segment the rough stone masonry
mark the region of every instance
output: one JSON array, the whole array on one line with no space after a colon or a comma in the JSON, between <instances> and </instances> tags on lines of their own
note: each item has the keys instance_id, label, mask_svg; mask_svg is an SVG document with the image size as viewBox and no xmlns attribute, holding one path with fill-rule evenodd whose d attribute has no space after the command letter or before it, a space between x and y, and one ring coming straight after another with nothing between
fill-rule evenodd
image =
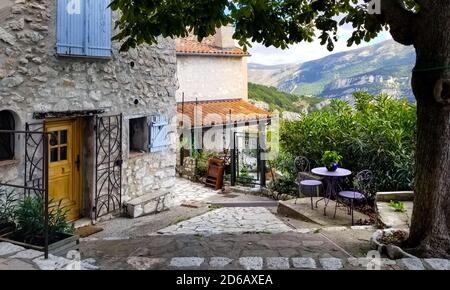
<instances>
[{"instance_id":1,"label":"rough stone masonry","mask_svg":"<svg viewBox=\"0 0 450 290\"><path fill-rule=\"evenodd\" d=\"M173 184L175 173L175 140L168 150L158 153L148 153L129 156L129 148L128 123L130 118L163 114L169 117L175 126L176 107L175 92L177 88L175 44L173 40L160 38L158 44L153 46L142 46L125 53L118 52L120 44L114 42L112 58L106 59L93 59L56 56L56 0L16 0L11 9L11 13L0 25L0 111L7 110L15 115L16 129L23 129L26 122L33 121L33 113L40 112L104 109L107 114L123 113L123 149L124 155L122 200L126 202L145 196L144 200L149 202L168 191ZM16 140L16 162L0 166L0 181L13 182L21 178L23 171L23 140ZM144 213L143 206L136 212L140 214ZM146 212L152 211L151 206L146 206Z\"/></svg>"}]
</instances>

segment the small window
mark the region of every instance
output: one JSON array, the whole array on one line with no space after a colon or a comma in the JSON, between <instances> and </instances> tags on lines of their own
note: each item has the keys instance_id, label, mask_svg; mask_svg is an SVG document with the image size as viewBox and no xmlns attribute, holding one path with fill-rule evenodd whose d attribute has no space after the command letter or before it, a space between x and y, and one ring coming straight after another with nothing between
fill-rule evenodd
<instances>
[{"instance_id":1,"label":"small window","mask_svg":"<svg viewBox=\"0 0 450 290\"><path fill-rule=\"evenodd\" d=\"M55 131L51 132L49 140L49 145L50 155L49 153L50 162L53 163L63 161L67 161L68 159L68 147L67 149L68 143L68 131L66 130L62 130L60 131Z\"/></svg>"},{"instance_id":2,"label":"small window","mask_svg":"<svg viewBox=\"0 0 450 290\"><path fill-rule=\"evenodd\" d=\"M130 119L129 124L129 148L130 152L135 152L133 153L141 152L147 152L148 144L147 121L147 117L140 118Z\"/></svg>"},{"instance_id":3,"label":"small window","mask_svg":"<svg viewBox=\"0 0 450 290\"><path fill-rule=\"evenodd\" d=\"M14 159L14 133L0 133L0 161L9 160ZM12 113L8 111L0 111L0 130L15 130L15 122L14 117Z\"/></svg>"}]
</instances>

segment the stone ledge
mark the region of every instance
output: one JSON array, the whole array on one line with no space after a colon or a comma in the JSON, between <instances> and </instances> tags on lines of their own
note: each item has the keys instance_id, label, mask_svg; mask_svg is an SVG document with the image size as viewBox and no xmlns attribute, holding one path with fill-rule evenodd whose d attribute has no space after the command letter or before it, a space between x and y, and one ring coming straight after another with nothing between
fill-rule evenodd
<instances>
[{"instance_id":1,"label":"stone ledge","mask_svg":"<svg viewBox=\"0 0 450 290\"><path fill-rule=\"evenodd\" d=\"M414 192L412 191L401 191L397 192L378 192L376 195L376 201L379 202L401 201L413 201L414 199Z\"/></svg>"},{"instance_id":2,"label":"stone ledge","mask_svg":"<svg viewBox=\"0 0 450 290\"><path fill-rule=\"evenodd\" d=\"M156 197L155 198L154 193L145 195L134 199L127 202L126 205L127 213L130 217L135 218L146 215L161 212L167 210L170 197L171 193L168 192L164 194Z\"/></svg>"}]
</instances>

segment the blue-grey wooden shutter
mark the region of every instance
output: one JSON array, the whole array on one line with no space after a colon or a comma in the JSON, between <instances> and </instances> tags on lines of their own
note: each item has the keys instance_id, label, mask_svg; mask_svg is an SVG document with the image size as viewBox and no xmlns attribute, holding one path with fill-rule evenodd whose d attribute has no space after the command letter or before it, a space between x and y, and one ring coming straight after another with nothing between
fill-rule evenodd
<instances>
[{"instance_id":1,"label":"blue-grey wooden shutter","mask_svg":"<svg viewBox=\"0 0 450 290\"><path fill-rule=\"evenodd\" d=\"M164 116L152 116L151 121L149 127L149 134L150 138L149 147L150 152L160 152L166 150L170 145L169 126L168 118Z\"/></svg>"},{"instance_id":2,"label":"blue-grey wooden shutter","mask_svg":"<svg viewBox=\"0 0 450 290\"><path fill-rule=\"evenodd\" d=\"M112 35L112 27L111 10L108 6L111 0L58 0L57 17L57 54L62 55L87 56L94 57L111 57L112 49L111 39Z\"/></svg>"},{"instance_id":3,"label":"blue-grey wooden shutter","mask_svg":"<svg viewBox=\"0 0 450 290\"><path fill-rule=\"evenodd\" d=\"M86 0L58 0L57 7L57 54L64 55L85 55L85 41L86 19Z\"/></svg>"},{"instance_id":4,"label":"blue-grey wooden shutter","mask_svg":"<svg viewBox=\"0 0 450 290\"><path fill-rule=\"evenodd\" d=\"M89 9L87 14L88 24L87 49L86 53L88 56L101 57L110 57L111 55L112 45L111 41L112 35L112 28L111 9L109 8L110 0L88 0Z\"/></svg>"}]
</instances>

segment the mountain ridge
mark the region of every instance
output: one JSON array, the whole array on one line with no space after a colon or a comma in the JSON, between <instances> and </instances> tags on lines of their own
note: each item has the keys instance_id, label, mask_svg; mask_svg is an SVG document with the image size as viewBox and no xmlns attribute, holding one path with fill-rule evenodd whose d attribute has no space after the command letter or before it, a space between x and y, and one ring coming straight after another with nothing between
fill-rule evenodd
<instances>
[{"instance_id":1,"label":"mountain ridge","mask_svg":"<svg viewBox=\"0 0 450 290\"><path fill-rule=\"evenodd\" d=\"M415 60L414 48L402 46L391 39L377 44L343 52L336 53L323 58L302 63L287 64L271 66L249 63L249 82L263 85L276 87L282 91L299 95L311 95L320 97L344 99L350 97L353 92L364 91L374 94L386 93L396 98L406 98L411 101L415 101L411 88L411 73Z\"/></svg>"}]
</instances>

